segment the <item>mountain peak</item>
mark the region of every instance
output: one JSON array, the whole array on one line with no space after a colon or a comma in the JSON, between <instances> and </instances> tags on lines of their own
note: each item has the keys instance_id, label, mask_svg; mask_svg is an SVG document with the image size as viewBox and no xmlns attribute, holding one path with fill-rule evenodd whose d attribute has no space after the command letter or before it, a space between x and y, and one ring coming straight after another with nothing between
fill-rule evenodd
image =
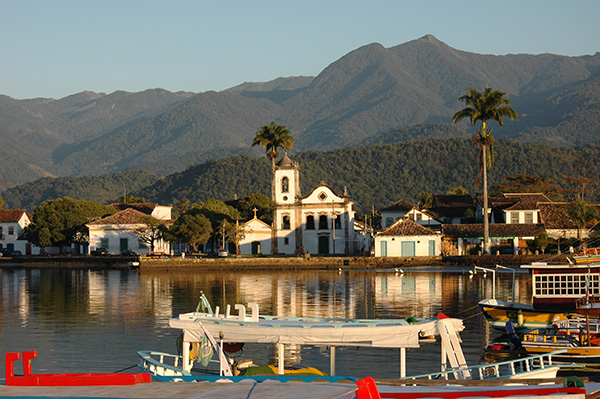
<instances>
[{"instance_id":1,"label":"mountain peak","mask_svg":"<svg viewBox=\"0 0 600 399\"><path fill-rule=\"evenodd\" d=\"M418 39L417 41L419 41L437 44L441 43L435 36L431 34L428 34Z\"/></svg>"}]
</instances>

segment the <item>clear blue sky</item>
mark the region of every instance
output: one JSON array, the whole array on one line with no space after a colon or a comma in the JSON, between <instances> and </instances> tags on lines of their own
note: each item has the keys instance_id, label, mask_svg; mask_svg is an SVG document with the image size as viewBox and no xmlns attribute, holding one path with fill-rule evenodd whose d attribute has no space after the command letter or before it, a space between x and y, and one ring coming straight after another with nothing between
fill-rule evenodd
<instances>
[{"instance_id":1,"label":"clear blue sky","mask_svg":"<svg viewBox=\"0 0 600 399\"><path fill-rule=\"evenodd\" d=\"M600 49L600 0L519 0L467 2L443 1L318 0L241 1L165 0L0 0L0 93L19 99L41 97L60 98L86 90L109 93L119 90L137 92L152 88L161 88L171 91L219 91L247 81L267 81L283 76L315 76L331 63L358 47L375 42L390 47L431 34L455 49L485 54L546 53L574 56L593 54Z\"/></svg>"}]
</instances>

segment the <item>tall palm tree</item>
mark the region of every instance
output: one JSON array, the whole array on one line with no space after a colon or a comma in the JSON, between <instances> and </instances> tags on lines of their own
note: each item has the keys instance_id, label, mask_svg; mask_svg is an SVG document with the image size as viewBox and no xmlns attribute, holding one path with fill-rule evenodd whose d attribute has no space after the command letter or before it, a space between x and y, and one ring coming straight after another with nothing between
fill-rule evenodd
<instances>
[{"instance_id":1,"label":"tall palm tree","mask_svg":"<svg viewBox=\"0 0 600 399\"><path fill-rule=\"evenodd\" d=\"M258 130L251 146L260 145L265 147L267 158L271 160L273 170L275 167L275 161L279 154L278 148L282 148L284 150L291 150L293 147L295 139L291 135L286 126L282 125L276 125L273 121L269 125L263 126Z\"/></svg>"},{"instance_id":2,"label":"tall palm tree","mask_svg":"<svg viewBox=\"0 0 600 399\"><path fill-rule=\"evenodd\" d=\"M488 207L487 176L487 166L492 167L494 159L493 145L495 140L491 133L493 129L488 127L488 121L497 121L503 127L503 117L509 117L511 120L519 118L517 112L510 107L510 100L504 92L488 88L482 93L471 87L466 89L466 94L458 99L464 101L467 107L457 112L452 118L453 124L464 118L469 118L472 125L476 125L477 121L481 121L481 128L477 131L478 135L474 135L472 139L474 143L480 150L480 172L475 183L478 184L483 174L483 198L484 202L483 206L484 216L484 253L490 254Z\"/></svg>"}]
</instances>

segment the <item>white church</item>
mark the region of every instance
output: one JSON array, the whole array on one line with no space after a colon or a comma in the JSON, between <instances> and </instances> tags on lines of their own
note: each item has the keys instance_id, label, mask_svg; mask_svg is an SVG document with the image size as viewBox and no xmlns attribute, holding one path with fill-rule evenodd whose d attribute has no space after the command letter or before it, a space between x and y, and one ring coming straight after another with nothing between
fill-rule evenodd
<instances>
[{"instance_id":1,"label":"white church","mask_svg":"<svg viewBox=\"0 0 600 399\"><path fill-rule=\"evenodd\" d=\"M314 188L306 197L301 195L299 180L299 166L288 157L286 153L273 170L272 187L273 217L270 242L264 238L267 226L260 226L262 231L254 231L258 226L254 219L245 224L246 236L239 247L248 249L242 252L255 253L256 248L261 248L263 253L296 255L302 251L315 255L348 255L357 253L359 244L355 236L353 203L346 192L342 195L336 194L331 187L323 183ZM262 233L262 240L257 242Z\"/></svg>"}]
</instances>

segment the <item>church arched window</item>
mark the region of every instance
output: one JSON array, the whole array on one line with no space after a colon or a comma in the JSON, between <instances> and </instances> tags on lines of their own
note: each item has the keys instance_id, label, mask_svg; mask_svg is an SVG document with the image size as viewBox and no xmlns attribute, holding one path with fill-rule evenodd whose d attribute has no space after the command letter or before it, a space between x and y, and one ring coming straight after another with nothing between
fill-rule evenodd
<instances>
[{"instance_id":1,"label":"church arched window","mask_svg":"<svg viewBox=\"0 0 600 399\"><path fill-rule=\"evenodd\" d=\"M287 230L288 230L291 228L290 221L290 216L284 215L282 221L282 229Z\"/></svg>"},{"instance_id":2,"label":"church arched window","mask_svg":"<svg viewBox=\"0 0 600 399\"><path fill-rule=\"evenodd\" d=\"M315 219L313 215L308 215L306 219L306 229L309 230L314 230L315 228Z\"/></svg>"},{"instance_id":3,"label":"church arched window","mask_svg":"<svg viewBox=\"0 0 600 399\"><path fill-rule=\"evenodd\" d=\"M328 223L327 216L325 215L320 215L319 218L319 229L322 230L326 230L330 227L328 227Z\"/></svg>"},{"instance_id":4,"label":"church arched window","mask_svg":"<svg viewBox=\"0 0 600 399\"><path fill-rule=\"evenodd\" d=\"M289 192L289 181L288 177L283 177L282 182L282 192L285 193Z\"/></svg>"}]
</instances>

